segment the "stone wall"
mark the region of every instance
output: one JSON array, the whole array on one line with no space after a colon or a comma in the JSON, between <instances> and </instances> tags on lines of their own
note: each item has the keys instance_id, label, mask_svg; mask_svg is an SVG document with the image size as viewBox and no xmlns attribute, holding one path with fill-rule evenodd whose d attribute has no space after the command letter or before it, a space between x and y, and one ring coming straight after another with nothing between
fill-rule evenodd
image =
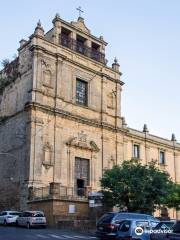
<instances>
[{"instance_id":1,"label":"stone wall","mask_svg":"<svg viewBox=\"0 0 180 240\"><path fill-rule=\"evenodd\" d=\"M20 201L21 202L26 202L26 193L24 192L26 188L26 184L28 177L29 162L28 161L28 149L27 145L28 137L27 138L28 130L27 123L28 115L25 111L7 119L0 124L0 180L1 184L0 185L0 196L1 202L7 202L5 203L11 202L11 204L8 204L9 208L22 208Z\"/></svg>"},{"instance_id":2,"label":"stone wall","mask_svg":"<svg viewBox=\"0 0 180 240\"><path fill-rule=\"evenodd\" d=\"M51 199L47 199L49 200L45 200L28 202L29 208L33 210L43 210L47 218L48 224L50 226L57 226L59 221L65 220L83 219L88 219L89 213L88 201L75 201L71 200ZM70 206L74 206L75 208L75 213L69 213L69 210Z\"/></svg>"}]
</instances>

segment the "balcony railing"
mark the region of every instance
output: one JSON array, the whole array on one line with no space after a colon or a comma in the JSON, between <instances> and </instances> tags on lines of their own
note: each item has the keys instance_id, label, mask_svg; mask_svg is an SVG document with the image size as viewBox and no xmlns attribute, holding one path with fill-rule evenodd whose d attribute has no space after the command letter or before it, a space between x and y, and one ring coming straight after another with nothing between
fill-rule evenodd
<instances>
[{"instance_id":1,"label":"balcony railing","mask_svg":"<svg viewBox=\"0 0 180 240\"><path fill-rule=\"evenodd\" d=\"M105 55L97 50L89 47L80 42L69 37L67 35L61 34L60 37L60 43L61 45L66 47L77 52L86 56L92 59L102 63L105 64Z\"/></svg>"},{"instance_id":2,"label":"balcony railing","mask_svg":"<svg viewBox=\"0 0 180 240\"><path fill-rule=\"evenodd\" d=\"M36 188L35 187L31 189L29 196L29 200L39 200L55 198L62 199L70 199L79 200L83 200L87 199L85 189L79 189L75 190L74 188L60 185L54 189L52 189L51 186L42 187Z\"/></svg>"}]
</instances>

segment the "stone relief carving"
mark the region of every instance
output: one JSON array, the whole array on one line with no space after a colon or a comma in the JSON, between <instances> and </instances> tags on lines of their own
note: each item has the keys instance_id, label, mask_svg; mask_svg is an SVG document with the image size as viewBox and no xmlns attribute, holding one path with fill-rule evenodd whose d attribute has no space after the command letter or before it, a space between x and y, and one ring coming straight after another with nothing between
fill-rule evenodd
<instances>
[{"instance_id":1,"label":"stone relief carving","mask_svg":"<svg viewBox=\"0 0 180 240\"><path fill-rule=\"evenodd\" d=\"M66 145L73 147L76 147L92 151L92 152L96 152L100 151L100 150L95 142L92 140L89 141L87 138L87 134L84 133L84 131L82 131L76 135L78 136L76 137L71 137L66 143Z\"/></svg>"},{"instance_id":2,"label":"stone relief carving","mask_svg":"<svg viewBox=\"0 0 180 240\"><path fill-rule=\"evenodd\" d=\"M44 86L51 88L54 86L52 86L52 82L53 72L52 67L50 63L48 63L48 61L44 59L41 59L42 75L42 82Z\"/></svg>"},{"instance_id":3,"label":"stone relief carving","mask_svg":"<svg viewBox=\"0 0 180 240\"><path fill-rule=\"evenodd\" d=\"M82 142L86 142L87 140L87 134L84 133L84 131L80 131L82 132L78 133L78 140Z\"/></svg>"},{"instance_id":4,"label":"stone relief carving","mask_svg":"<svg viewBox=\"0 0 180 240\"><path fill-rule=\"evenodd\" d=\"M107 107L111 109L114 109L115 107L115 94L113 90L112 89L112 93L111 91L107 96Z\"/></svg>"},{"instance_id":5,"label":"stone relief carving","mask_svg":"<svg viewBox=\"0 0 180 240\"><path fill-rule=\"evenodd\" d=\"M43 85L47 86L51 86L51 83L52 75L50 70L47 70L43 71Z\"/></svg>"},{"instance_id":6,"label":"stone relief carving","mask_svg":"<svg viewBox=\"0 0 180 240\"><path fill-rule=\"evenodd\" d=\"M43 158L42 165L47 169L48 169L53 166L52 161L52 157L53 149L52 145L48 142L47 141L44 145L43 150Z\"/></svg>"}]
</instances>

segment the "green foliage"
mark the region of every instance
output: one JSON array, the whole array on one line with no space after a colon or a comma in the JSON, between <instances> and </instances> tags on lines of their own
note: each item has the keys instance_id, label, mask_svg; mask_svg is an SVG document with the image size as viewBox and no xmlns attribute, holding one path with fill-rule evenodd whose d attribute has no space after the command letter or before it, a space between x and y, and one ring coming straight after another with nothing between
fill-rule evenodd
<instances>
[{"instance_id":1,"label":"green foliage","mask_svg":"<svg viewBox=\"0 0 180 240\"><path fill-rule=\"evenodd\" d=\"M10 82L11 84L11 79L9 78L10 79L6 78L1 78L0 81L0 93L2 93L4 89L7 85L9 85Z\"/></svg>"},{"instance_id":2,"label":"green foliage","mask_svg":"<svg viewBox=\"0 0 180 240\"><path fill-rule=\"evenodd\" d=\"M7 67L10 62L10 60L8 59L3 59L1 62L1 66L2 64L3 68Z\"/></svg>"},{"instance_id":3,"label":"green foliage","mask_svg":"<svg viewBox=\"0 0 180 240\"><path fill-rule=\"evenodd\" d=\"M171 185L171 189L170 193L167 198L166 203L166 205L170 208L175 208L176 210L180 210L180 185L176 183L175 183Z\"/></svg>"},{"instance_id":4,"label":"green foliage","mask_svg":"<svg viewBox=\"0 0 180 240\"><path fill-rule=\"evenodd\" d=\"M168 199L172 192L174 186L170 178L168 173L162 171L157 168L155 162L151 162L151 163L147 165L142 165L139 160L134 159L129 161L125 161L119 166L114 166L113 169L105 171L102 180L101 178L101 183L104 195L104 199L105 203L109 206L117 206L121 209L128 209L128 211L138 212L145 213L153 213L158 206L167 205Z\"/></svg>"}]
</instances>

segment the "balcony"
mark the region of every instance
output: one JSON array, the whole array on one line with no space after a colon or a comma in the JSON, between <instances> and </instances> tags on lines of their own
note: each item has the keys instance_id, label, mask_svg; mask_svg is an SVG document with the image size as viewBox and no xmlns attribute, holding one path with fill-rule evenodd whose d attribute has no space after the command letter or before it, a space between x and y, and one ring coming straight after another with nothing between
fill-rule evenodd
<instances>
[{"instance_id":1,"label":"balcony","mask_svg":"<svg viewBox=\"0 0 180 240\"><path fill-rule=\"evenodd\" d=\"M38 200L51 199L70 200L78 200L80 201L87 200L87 191L86 193L85 189L79 189L75 190L75 189L71 187L63 186L60 184L55 183L54 185L53 183L49 185L48 186L36 188L37 187L30 187L29 192L29 200L31 201Z\"/></svg>"},{"instance_id":2,"label":"balcony","mask_svg":"<svg viewBox=\"0 0 180 240\"><path fill-rule=\"evenodd\" d=\"M105 64L105 55L100 52L97 50L84 45L84 44L76 40L75 40L64 34L61 34L60 37L60 43L61 45L79 53L94 60L102 63Z\"/></svg>"}]
</instances>

